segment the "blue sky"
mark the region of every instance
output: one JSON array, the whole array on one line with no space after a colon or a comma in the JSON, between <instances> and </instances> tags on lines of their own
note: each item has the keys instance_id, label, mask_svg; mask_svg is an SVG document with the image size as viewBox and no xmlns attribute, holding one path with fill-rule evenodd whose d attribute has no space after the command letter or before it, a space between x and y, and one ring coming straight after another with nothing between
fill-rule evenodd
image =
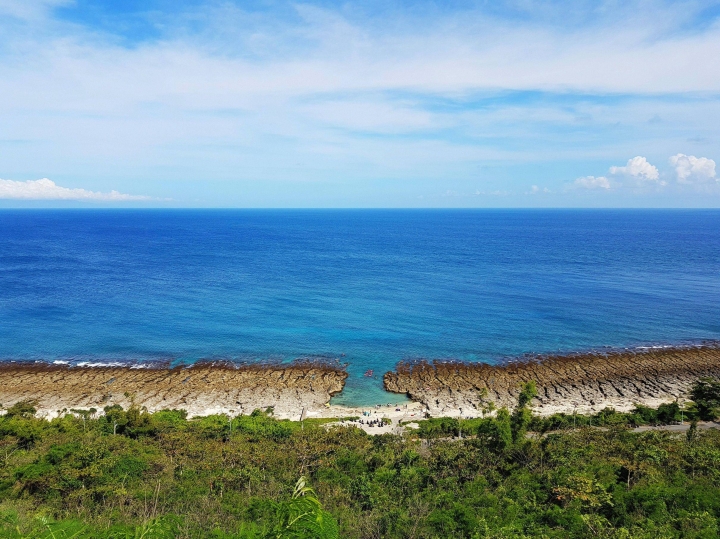
<instances>
[{"instance_id":1,"label":"blue sky","mask_svg":"<svg viewBox=\"0 0 720 539\"><path fill-rule=\"evenodd\" d=\"M529 0L408 2L404 1L327 2L160 0L132 1L0 0L0 206L323 207L719 207L720 105L720 2L609 1L535 2Z\"/></svg>"}]
</instances>

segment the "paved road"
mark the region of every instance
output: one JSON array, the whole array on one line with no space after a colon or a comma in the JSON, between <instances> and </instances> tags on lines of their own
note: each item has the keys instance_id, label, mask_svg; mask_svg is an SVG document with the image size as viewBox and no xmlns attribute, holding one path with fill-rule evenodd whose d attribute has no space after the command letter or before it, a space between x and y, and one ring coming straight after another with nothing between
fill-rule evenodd
<instances>
[{"instance_id":1,"label":"paved road","mask_svg":"<svg viewBox=\"0 0 720 539\"><path fill-rule=\"evenodd\" d=\"M685 432L689 430L690 426L690 422L685 422L682 424L654 426L643 426L633 429L633 432L645 432L655 430L664 430L672 432ZM701 421L697 423L697 429L720 429L720 423L716 422L707 422Z\"/></svg>"}]
</instances>

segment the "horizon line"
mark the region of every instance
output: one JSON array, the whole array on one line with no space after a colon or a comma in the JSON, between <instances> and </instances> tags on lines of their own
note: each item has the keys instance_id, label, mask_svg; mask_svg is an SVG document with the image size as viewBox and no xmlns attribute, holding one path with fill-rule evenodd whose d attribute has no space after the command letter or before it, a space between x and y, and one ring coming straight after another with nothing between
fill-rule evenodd
<instances>
[{"instance_id":1,"label":"horizon line","mask_svg":"<svg viewBox=\"0 0 720 539\"><path fill-rule=\"evenodd\" d=\"M273 206L261 207L239 206L218 207L212 206L183 206L171 207L153 206L149 207L129 206L99 206L95 207L79 206L44 206L34 207L30 206L6 207L0 206L0 211L44 211L49 210L72 211L76 210L85 211L109 210L114 211L128 210L147 211L181 211L185 210L220 211L361 211L423 211L427 210L448 211L470 211L525 210L537 211L550 210L585 210L589 211L606 210L644 210L648 211L659 210L685 210L718 211L720 207L662 206L605 206L601 207L581 206L549 206L545 207L527 206L485 207L395 207L391 206L383 207L366 206L308 207L291 207Z\"/></svg>"}]
</instances>

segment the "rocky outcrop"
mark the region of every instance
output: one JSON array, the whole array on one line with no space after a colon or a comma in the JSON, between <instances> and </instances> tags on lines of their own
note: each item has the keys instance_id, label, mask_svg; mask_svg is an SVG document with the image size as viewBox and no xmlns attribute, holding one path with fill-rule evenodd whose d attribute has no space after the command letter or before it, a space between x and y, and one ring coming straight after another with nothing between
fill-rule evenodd
<instances>
[{"instance_id":1,"label":"rocky outcrop","mask_svg":"<svg viewBox=\"0 0 720 539\"><path fill-rule=\"evenodd\" d=\"M29 399L37 401L39 413L50 417L58 415L62 410L95 408L99 410L109 405L118 404L126 408L134 403L151 411L163 409L186 409L190 416L216 413L241 414L273 406L276 417L299 419L303 409L309 412L323 409L332 395L342 391L347 374L343 368L331 364L247 365L237 366L229 364L214 365L202 364L184 368L79 367L36 363L29 364L10 363L0 367L0 403L6 408L19 401Z\"/></svg>"},{"instance_id":2,"label":"rocky outcrop","mask_svg":"<svg viewBox=\"0 0 720 539\"><path fill-rule=\"evenodd\" d=\"M403 363L398 365L395 371L384 374L385 389L393 392L406 394L411 398L426 405L431 415L438 416L454 415L479 416L490 402L498 407L515 405L522 383L533 380L537 385L538 395L533 404L535 412L544 415L560 412L593 413L609 406L619 410L629 410L637 403L656 406L660 403L685 398L693 382L702 376L720 376L720 348L716 344L700 347L665 349L652 349L639 351L530 358L497 365L446 361Z\"/></svg>"}]
</instances>

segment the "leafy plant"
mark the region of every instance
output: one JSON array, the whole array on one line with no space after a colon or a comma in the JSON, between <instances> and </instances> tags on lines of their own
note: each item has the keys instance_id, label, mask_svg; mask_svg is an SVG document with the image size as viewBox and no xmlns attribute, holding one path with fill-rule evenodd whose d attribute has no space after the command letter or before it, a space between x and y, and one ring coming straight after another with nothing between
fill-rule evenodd
<instances>
[{"instance_id":1,"label":"leafy plant","mask_svg":"<svg viewBox=\"0 0 720 539\"><path fill-rule=\"evenodd\" d=\"M337 539L339 535L337 523L331 514L323 510L322 506L313 489L307 485L305 477L301 477L296 484L291 500L278 505L278 524L273 533L273 537L280 539Z\"/></svg>"}]
</instances>

